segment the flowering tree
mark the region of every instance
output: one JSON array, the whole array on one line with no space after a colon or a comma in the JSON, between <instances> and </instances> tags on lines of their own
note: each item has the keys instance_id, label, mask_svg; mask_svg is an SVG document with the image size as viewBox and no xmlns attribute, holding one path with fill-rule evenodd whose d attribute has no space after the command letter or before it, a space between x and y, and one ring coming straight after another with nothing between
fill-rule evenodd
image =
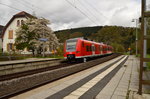
<instances>
[{"instance_id":1,"label":"flowering tree","mask_svg":"<svg viewBox=\"0 0 150 99\"><path fill-rule=\"evenodd\" d=\"M36 18L32 19L27 19L22 26L17 29L16 33L16 37L15 44L17 49L25 50L24 49L26 48L30 50L32 50L33 55L36 49L40 54L42 50L40 49L44 46L51 48L49 47L53 46L55 48L59 45L58 40L56 36L53 32L50 27L47 26L47 24L50 24L49 20L43 18L37 19L39 18ZM43 38L47 41L42 41L39 39Z\"/></svg>"}]
</instances>

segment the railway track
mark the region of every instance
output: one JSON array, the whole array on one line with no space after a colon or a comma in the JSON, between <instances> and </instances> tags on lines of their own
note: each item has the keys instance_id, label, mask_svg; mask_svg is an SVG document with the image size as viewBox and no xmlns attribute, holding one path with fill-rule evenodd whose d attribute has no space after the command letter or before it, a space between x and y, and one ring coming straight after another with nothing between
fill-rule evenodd
<instances>
[{"instance_id":1,"label":"railway track","mask_svg":"<svg viewBox=\"0 0 150 99\"><path fill-rule=\"evenodd\" d=\"M59 59L59 63L56 65L51 66L43 68L35 69L21 72L13 73L14 74L1 75L0 77L0 81L10 80L16 78L22 77L35 74L38 73L44 72L57 69L70 66L77 64L79 64L74 62L75 63L67 63L67 61L62 60L64 61L60 60ZM97 64L104 62L103 58L101 58L99 63ZM113 55L112 56L112 57L117 55L115 54ZM91 62L93 60L92 58Z\"/></svg>"},{"instance_id":2,"label":"railway track","mask_svg":"<svg viewBox=\"0 0 150 99\"><path fill-rule=\"evenodd\" d=\"M37 87L43 85L48 82L56 80L69 75L83 70L99 64L107 61L116 57L120 55L121 54L112 54L111 56L107 56L102 58L100 58L86 62L87 63L80 63L78 64L74 63L70 64L66 63L61 63L61 64L48 67L34 70L32 70L24 72L17 73L3 76L0 77L1 84L2 84L5 85L4 88L2 85L0 89L4 89L4 90L0 92L0 98L9 97L13 95L15 95L21 92L29 90L35 87ZM9 82L7 81L12 80L14 79L19 79L19 82L14 81L13 84L13 86L11 86L11 83L6 85L5 84L5 82ZM31 77L27 77L34 74L38 74L40 75L33 77L35 76ZM9 88L12 87L9 91L5 88ZM21 76L23 79L23 80L21 79L20 81ZM22 77L26 77L25 79ZM31 82L29 81L34 80ZM47 72L46 73L46 74L43 73ZM40 74L41 72L41 76ZM28 85L29 84L31 85Z\"/></svg>"}]
</instances>

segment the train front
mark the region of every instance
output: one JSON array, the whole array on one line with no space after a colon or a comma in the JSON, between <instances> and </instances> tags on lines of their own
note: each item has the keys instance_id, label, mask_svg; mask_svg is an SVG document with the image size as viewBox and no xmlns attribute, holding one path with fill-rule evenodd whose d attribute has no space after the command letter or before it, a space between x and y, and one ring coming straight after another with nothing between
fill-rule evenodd
<instances>
[{"instance_id":1,"label":"train front","mask_svg":"<svg viewBox=\"0 0 150 99\"><path fill-rule=\"evenodd\" d=\"M77 39L70 39L65 41L67 42L64 44L64 58L70 60L75 60L76 51Z\"/></svg>"}]
</instances>

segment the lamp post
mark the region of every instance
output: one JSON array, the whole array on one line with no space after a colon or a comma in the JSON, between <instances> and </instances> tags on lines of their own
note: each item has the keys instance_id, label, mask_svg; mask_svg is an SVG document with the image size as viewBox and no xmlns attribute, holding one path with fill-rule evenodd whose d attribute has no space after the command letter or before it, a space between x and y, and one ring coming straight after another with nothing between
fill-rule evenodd
<instances>
[{"instance_id":1,"label":"lamp post","mask_svg":"<svg viewBox=\"0 0 150 99\"><path fill-rule=\"evenodd\" d=\"M137 49L138 41L138 36L137 31L138 33L137 29L138 25L138 19L133 19L132 22L136 22L136 57L138 53L138 47Z\"/></svg>"}]
</instances>

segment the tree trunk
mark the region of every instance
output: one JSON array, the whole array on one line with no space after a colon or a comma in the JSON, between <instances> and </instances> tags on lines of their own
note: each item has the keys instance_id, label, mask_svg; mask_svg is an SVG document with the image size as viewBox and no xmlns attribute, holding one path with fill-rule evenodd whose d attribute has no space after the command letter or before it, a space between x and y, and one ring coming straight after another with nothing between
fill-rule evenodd
<instances>
[{"instance_id":1,"label":"tree trunk","mask_svg":"<svg viewBox=\"0 0 150 99\"><path fill-rule=\"evenodd\" d=\"M32 49L32 55L34 56L35 55L34 51L36 50Z\"/></svg>"}]
</instances>

